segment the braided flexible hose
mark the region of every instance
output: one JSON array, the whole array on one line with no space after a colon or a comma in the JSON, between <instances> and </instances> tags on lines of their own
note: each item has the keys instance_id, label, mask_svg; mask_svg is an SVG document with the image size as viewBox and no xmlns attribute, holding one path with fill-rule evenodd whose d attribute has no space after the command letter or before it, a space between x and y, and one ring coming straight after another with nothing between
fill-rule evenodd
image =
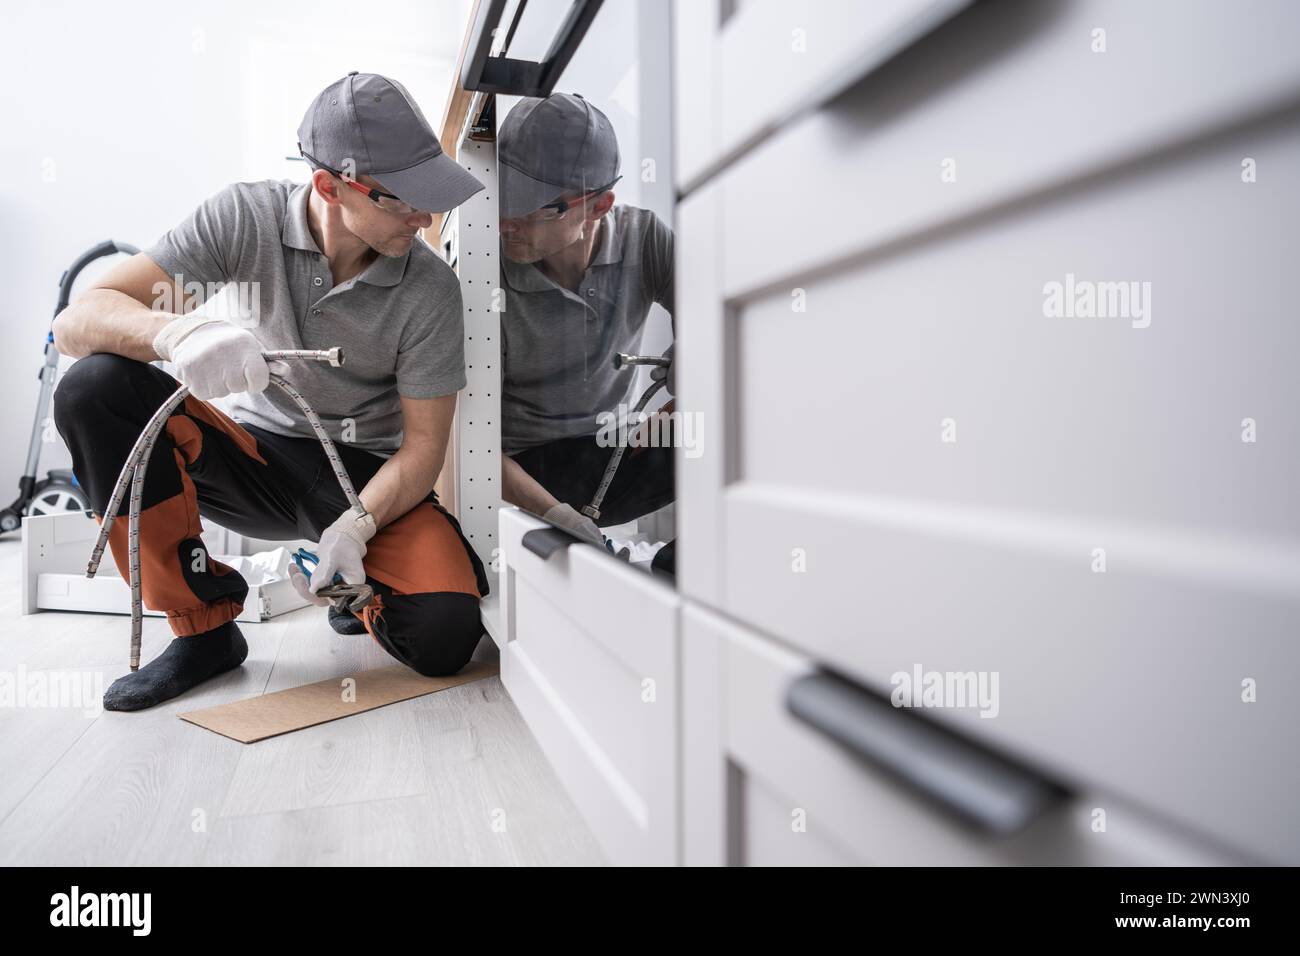
<instances>
[{"instance_id":1,"label":"braided flexible hose","mask_svg":"<svg viewBox=\"0 0 1300 956\"><path fill-rule=\"evenodd\" d=\"M613 452L597 489L590 502L581 509L581 513L594 521L600 518L602 504L623 457L626 447L620 444ZM636 365L644 365L667 368L669 360L660 356L647 356L624 353L616 353L613 362L616 369L621 369ZM657 380L649 386L631 411L629 418L633 418L642 412L652 397L667 384L665 380Z\"/></svg>"}]
</instances>

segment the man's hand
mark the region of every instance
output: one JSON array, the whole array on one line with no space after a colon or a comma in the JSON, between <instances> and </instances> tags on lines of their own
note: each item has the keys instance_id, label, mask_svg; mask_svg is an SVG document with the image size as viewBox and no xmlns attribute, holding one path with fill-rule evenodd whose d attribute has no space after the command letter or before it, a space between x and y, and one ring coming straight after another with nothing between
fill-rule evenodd
<instances>
[{"instance_id":1,"label":"man's hand","mask_svg":"<svg viewBox=\"0 0 1300 956\"><path fill-rule=\"evenodd\" d=\"M176 365L181 380L195 397L205 401L237 392L260 392L269 385L270 368L262 355L262 345L252 333L225 320L209 316L186 316L167 323L154 339L154 349L159 357Z\"/></svg>"},{"instance_id":2,"label":"man's hand","mask_svg":"<svg viewBox=\"0 0 1300 956\"><path fill-rule=\"evenodd\" d=\"M670 362L667 366L652 366L650 373L650 377L653 381L666 380L666 388L668 393L675 396L675 386L674 361L675 342L661 355Z\"/></svg>"},{"instance_id":3,"label":"man's hand","mask_svg":"<svg viewBox=\"0 0 1300 956\"><path fill-rule=\"evenodd\" d=\"M348 509L322 533L317 550L319 561L311 575L309 591L313 595L331 584L336 574L341 575L345 583L352 584L365 584L366 577L362 560L367 550L367 542L375 535L377 528L373 516L367 512Z\"/></svg>"},{"instance_id":4,"label":"man's hand","mask_svg":"<svg viewBox=\"0 0 1300 956\"><path fill-rule=\"evenodd\" d=\"M604 547L604 538L599 528L593 520L581 514L566 503L560 503L546 511L542 517L547 521L559 527L566 529L580 538L594 544L598 547Z\"/></svg>"},{"instance_id":5,"label":"man's hand","mask_svg":"<svg viewBox=\"0 0 1300 956\"><path fill-rule=\"evenodd\" d=\"M311 591L311 581L296 563L290 562L289 567L289 574L291 583L297 593L305 600L319 606L328 606L332 603L329 599L318 596Z\"/></svg>"}]
</instances>

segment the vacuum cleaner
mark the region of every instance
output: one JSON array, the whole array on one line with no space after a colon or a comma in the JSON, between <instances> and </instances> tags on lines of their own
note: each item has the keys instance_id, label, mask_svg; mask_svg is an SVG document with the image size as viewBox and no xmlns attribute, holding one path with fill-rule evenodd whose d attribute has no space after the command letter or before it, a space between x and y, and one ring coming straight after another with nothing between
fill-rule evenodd
<instances>
[{"instance_id":1,"label":"vacuum cleaner","mask_svg":"<svg viewBox=\"0 0 1300 956\"><path fill-rule=\"evenodd\" d=\"M51 469L43 480L36 480L42 443L42 431L51 405L60 354L55 346L52 330L47 333L43 365L38 375L41 385L24 473L19 482L19 496L0 513L0 534L20 529L23 515L40 515L89 510L89 501L70 469ZM87 264L99 258L119 253L133 255L139 252L135 247L109 239L83 253L64 273L60 281L58 302L54 311L55 317L68 306L74 281Z\"/></svg>"}]
</instances>

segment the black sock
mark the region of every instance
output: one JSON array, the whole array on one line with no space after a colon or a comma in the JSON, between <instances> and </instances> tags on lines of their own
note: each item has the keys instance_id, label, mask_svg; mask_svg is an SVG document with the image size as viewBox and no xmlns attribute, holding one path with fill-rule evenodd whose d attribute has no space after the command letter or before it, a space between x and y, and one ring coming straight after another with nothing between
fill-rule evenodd
<instances>
[{"instance_id":1,"label":"black sock","mask_svg":"<svg viewBox=\"0 0 1300 956\"><path fill-rule=\"evenodd\" d=\"M364 622L349 611L339 611L331 605L328 610L328 619L331 626L337 633L348 635L356 635L366 633L366 628Z\"/></svg>"},{"instance_id":2,"label":"black sock","mask_svg":"<svg viewBox=\"0 0 1300 956\"><path fill-rule=\"evenodd\" d=\"M114 682L105 693L103 702L105 710L132 711L147 708L180 695L203 681L240 665L247 656L247 644L236 624L231 621L200 634L175 638L162 654L137 671L126 675Z\"/></svg>"}]
</instances>

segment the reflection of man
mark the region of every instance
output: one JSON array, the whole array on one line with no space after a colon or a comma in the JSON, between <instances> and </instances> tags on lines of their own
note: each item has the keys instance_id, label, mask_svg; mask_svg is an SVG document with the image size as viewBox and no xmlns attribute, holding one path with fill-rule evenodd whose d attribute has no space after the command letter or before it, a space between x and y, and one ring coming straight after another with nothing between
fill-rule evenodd
<instances>
[{"instance_id":1,"label":"reflection of man","mask_svg":"<svg viewBox=\"0 0 1300 956\"><path fill-rule=\"evenodd\" d=\"M673 310L673 237L670 229L651 211L616 203L612 187L621 176L618 144L608 118L579 95L554 94L545 99L522 99L504 120L498 134L501 204L502 269L507 295L502 325L504 361L502 416L503 498L601 545L599 528L577 510L591 501L614 449L597 437L608 415L636 402L628 393L635 380L634 370L613 367L616 352L637 353L652 303ZM629 447L600 507L603 524L618 524L652 512L672 501L672 449L663 441L660 447Z\"/></svg>"},{"instance_id":2,"label":"reflection of man","mask_svg":"<svg viewBox=\"0 0 1300 956\"><path fill-rule=\"evenodd\" d=\"M348 584L370 583L376 594L359 621L347 614L334 627L367 630L388 653L423 674L453 674L468 661L482 633L478 602L489 586L480 562L432 491L445 451L457 391L464 386L462 298L454 272L415 235L432 222L431 212L454 208L484 186L445 154L420 111L400 84L373 74L350 74L317 96L298 131L300 147L314 171L309 184L272 181L234 184L218 193L146 251L114 268L54 321L54 338L60 352L81 357L64 376L55 397L55 420L96 513L102 516L121 466L145 424L180 383L150 362L167 358L191 391L160 434L144 484L139 540L144 604L166 613L176 638L157 659L116 681L104 696L108 710L137 710L159 703L243 662L248 647L236 623L249 587L238 572L208 557L200 539L200 515L253 538L319 540L319 558L309 586L296 574L295 585L313 603L327 603L316 591L339 575ZM270 383L264 350L335 347L345 349L343 368L297 362L285 373L327 424L364 509L350 509L315 433L299 408ZM259 289L260 315L253 329L200 313L177 314L150 309L157 292L176 289L175 302L186 284L248 283ZM127 522L117 519L110 542L118 569L127 575ZM208 401L232 394L233 420Z\"/></svg>"}]
</instances>

